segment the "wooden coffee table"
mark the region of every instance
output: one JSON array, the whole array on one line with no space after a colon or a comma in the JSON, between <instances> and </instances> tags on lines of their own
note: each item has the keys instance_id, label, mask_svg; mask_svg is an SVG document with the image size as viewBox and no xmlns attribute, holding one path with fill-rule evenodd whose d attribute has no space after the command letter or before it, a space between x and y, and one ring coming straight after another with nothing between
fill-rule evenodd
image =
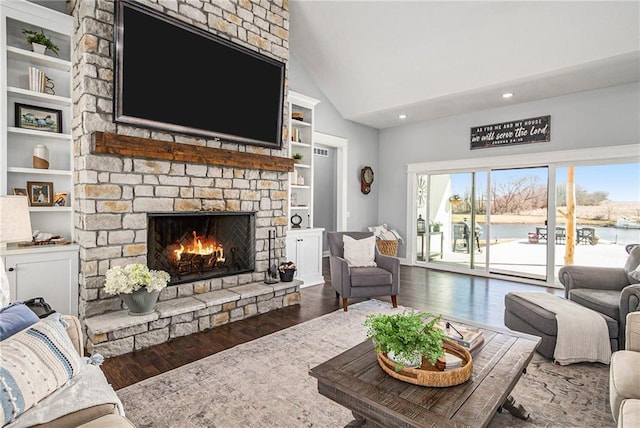
<instances>
[{"instance_id":1,"label":"wooden coffee table","mask_svg":"<svg viewBox=\"0 0 640 428\"><path fill-rule=\"evenodd\" d=\"M473 352L473 372L471 378L461 385L443 388L419 386L398 380L386 374L378 364L372 342L368 340L321 364L310 370L310 375L318 379L318 392L351 410L356 419L347 426L386 427L445 427L462 426L485 427L497 412L505 408L511 413L524 419L528 417L526 410L511 397L510 393L525 370L541 340L534 336L479 325L485 334L485 344Z\"/></svg>"}]
</instances>

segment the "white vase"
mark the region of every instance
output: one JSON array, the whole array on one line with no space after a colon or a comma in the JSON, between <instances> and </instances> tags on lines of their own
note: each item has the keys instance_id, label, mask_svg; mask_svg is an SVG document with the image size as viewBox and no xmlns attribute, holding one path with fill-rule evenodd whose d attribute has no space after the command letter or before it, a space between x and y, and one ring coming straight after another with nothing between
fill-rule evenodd
<instances>
[{"instance_id":1,"label":"white vase","mask_svg":"<svg viewBox=\"0 0 640 428\"><path fill-rule=\"evenodd\" d=\"M38 144L34 147L33 156L33 167L37 169L49 169L49 151L46 145Z\"/></svg>"},{"instance_id":2,"label":"white vase","mask_svg":"<svg viewBox=\"0 0 640 428\"><path fill-rule=\"evenodd\" d=\"M402 365L409 368L416 368L421 366L422 362L422 355L417 351L411 359L407 359L400 357L396 357L393 351L388 351L387 356L390 360L394 362Z\"/></svg>"},{"instance_id":3,"label":"white vase","mask_svg":"<svg viewBox=\"0 0 640 428\"><path fill-rule=\"evenodd\" d=\"M44 55L47 48L45 45L40 44L36 43L32 43L32 48L33 52Z\"/></svg>"}]
</instances>

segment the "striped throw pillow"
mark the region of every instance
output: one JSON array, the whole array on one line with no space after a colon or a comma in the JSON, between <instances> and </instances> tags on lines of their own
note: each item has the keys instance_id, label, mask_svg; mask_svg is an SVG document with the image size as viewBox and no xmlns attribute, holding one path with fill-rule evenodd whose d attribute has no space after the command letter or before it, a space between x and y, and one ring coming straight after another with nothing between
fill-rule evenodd
<instances>
[{"instance_id":1,"label":"striped throw pillow","mask_svg":"<svg viewBox=\"0 0 640 428\"><path fill-rule=\"evenodd\" d=\"M0 342L0 421L5 425L11 422L21 414L58 389L84 368L86 364L75 349L66 331L66 323L58 312L40 321L28 328Z\"/></svg>"}]
</instances>

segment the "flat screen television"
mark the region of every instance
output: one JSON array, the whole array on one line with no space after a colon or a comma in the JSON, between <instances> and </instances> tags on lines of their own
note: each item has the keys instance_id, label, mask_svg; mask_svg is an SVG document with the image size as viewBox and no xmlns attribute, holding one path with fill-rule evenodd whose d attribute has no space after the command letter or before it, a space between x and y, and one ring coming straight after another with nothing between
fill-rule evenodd
<instances>
[{"instance_id":1,"label":"flat screen television","mask_svg":"<svg viewBox=\"0 0 640 428\"><path fill-rule=\"evenodd\" d=\"M130 0L118 0L116 4L114 67L115 71L114 122L149 128L275 148L281 148L285 65L279 61Z\"/></svg>"}]
</instances>

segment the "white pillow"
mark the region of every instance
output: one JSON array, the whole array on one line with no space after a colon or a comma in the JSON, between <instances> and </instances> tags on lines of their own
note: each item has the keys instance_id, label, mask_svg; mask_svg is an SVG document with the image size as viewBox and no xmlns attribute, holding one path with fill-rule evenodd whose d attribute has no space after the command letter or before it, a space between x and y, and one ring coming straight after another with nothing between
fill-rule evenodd
<instances>
[{"instance_id":1,"label":"white pillow","mask_svg":"<svg viewBox=\"0 0 640 428\"><path fill-rule=\"evenodd\" d=\"M364 239L356 240L347 235L343 235L344 257L348 264L353 267L373 267L377 266L374 260L375 256L375 247L376 237L372 236Z\"/></svg>"},{"instance_id":2,"label":"white pillow","mask_svg":"<svg viewBox=\"0 0 640 428\"><path fill-rule=\"evenodd\" d=\"M633 271L629 272L629 276L630 276L634 279L640 281L640 265L638 265Z\"/></svg>"},{"instance_id":3,"label":"white pillow","mask_svg":"<svg viewBox=\"0 0 640 428\"><path fill-rule=\"evenodd\" d=\"M369 231L374 233L374 236L379 239L385 239L381 237L383 234L388 233L388 229L386 224L382 224L378 226L368 227Z\"/></svg>"}]
</instances>

